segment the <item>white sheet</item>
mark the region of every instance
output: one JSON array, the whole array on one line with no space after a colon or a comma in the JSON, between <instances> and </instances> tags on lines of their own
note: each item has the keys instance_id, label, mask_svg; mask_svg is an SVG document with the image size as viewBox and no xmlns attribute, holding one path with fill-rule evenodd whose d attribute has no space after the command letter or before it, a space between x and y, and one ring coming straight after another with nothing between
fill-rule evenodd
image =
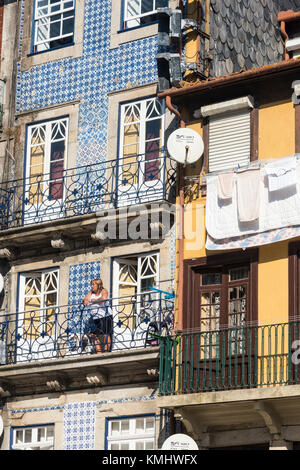
<instances>
[{"instance_id":1,"label":"white sheet","mask_svg":"<svg viewBox=\"0 0 300 470\"><path fill-rule=\"evenodd\" d=\"M206 225L206 228L211 237L217 240L234 237L263 232L274 229L296 225L300 225L300 162L297 160L297 184L295 185L273 193L268 190L268 179L263 167L261 170L259 219L253 222L242 223L238 221L237 205L236 176L234 173L233 182L233 190L232 199L229 203L218 198L218 175L207 175Z\"/></svg>"},{"instance_id":2,"label":"white sheet","mask_svg":"<svg viewBox=\"0 0 300 470\"><path fill-rule=\"evenodd\" d=\"M265 166L265 171L268 176L269 191L277 191L281 190L290 186L296 185L297 181L296 167L297 159L293 156L284 159L280 159Z\"/></svg>"}]
</instances>

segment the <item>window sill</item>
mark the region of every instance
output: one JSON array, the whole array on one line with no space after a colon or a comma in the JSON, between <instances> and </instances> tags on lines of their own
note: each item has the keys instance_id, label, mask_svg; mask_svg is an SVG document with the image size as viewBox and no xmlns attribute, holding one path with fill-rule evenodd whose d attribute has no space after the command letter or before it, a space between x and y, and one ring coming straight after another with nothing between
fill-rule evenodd
<instances>
[{"instance_id":1,"label":"window sill","mask_svg":"<svg viewBox=\"0 0 300 470\"><path fill-rule=\"evenodd\" d=\"M21 71L24 72L28 71L32 67L33 67L64 59L69 58L79 58L82 56L83 46L82 42L78 43L74 43L57 47L49 50L26 54L22 59L21 66Z\"/></svg>"},{"instance_id":2,"label":"window sill","mask_svg":"<svg viewBox=\"0 0 300 470\"><path fill-rule=\"evenodd\" d=\"M120 30L112 28L111 31L115 31L111 34L110 41L110 49L114 49L119 47L121 45L127 43L145 39L152 36L156 36L158 33L158 21L156 21L151 23L143 25L128 29Z\"/></svg>"},{"instance_id":3,"label":"window sill","mask_svg":"<svg viewBox=\"0 0 300 470\"><path fill-rule=\"evenodd\" d=\"M118 33L116 34L120 34L136 30L151 26L151 25L155 25L158 24L158 20L151 22L141 25L130 28L122 29L116 32Z\"/></svg>"},{"instance_id":4,"label":"window sill","mask_svg":"<svg viewBox=\"0 0 300 470\"><path fill-rule=\"evenodd\" d=\"M52 51L56 51L61 49L65 49L65 48L74 46L75 44L73 41L72 43L60 46L54 47L56 48L49 49L42 51L34 52L27 54L27 57L31 57L36 56L47 53L51 53Z\"/></svg>"}]
</instances>

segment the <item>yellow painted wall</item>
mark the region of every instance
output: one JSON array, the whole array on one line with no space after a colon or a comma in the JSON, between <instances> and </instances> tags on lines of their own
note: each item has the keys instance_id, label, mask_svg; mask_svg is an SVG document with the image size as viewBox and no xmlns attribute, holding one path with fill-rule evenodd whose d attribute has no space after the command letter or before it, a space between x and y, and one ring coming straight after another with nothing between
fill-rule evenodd
<instances>
[{"instance_id":1,"label":"yellow painted wall","mask_svg":"<svg viewBox=\"0 0 300 470\"><path fill-rule=\"evenodd\" d=\"M281 323L288 320L288 245L289 241L284 241L264 246L259 249L258 280L258 319L260 324L277 323Z\"/></svg>"},{"instance_id":2,"label":"yellow painted wall","mask_svg":"<svg viewBox=\"0 0 300 470\"><path fill-rule=\"evenodd\" d=\"M259 248L258 287L258 310L260 323L268 323L288 321L288 241L263 246ZM295 152L295 114L293 102L277 102L259 109L259 159L278 158L291 155Z\"/></svg>"},{"instance_id":3,"label":"yellow painted wall","mask_svg":"<svg viewBox=\"0 0 300 470\"><path fill-rule=\"evenodd\" d=\"M295 113L293 104L290 100L289 102L277 102L259 109L259 158L261 159L278 158L291 155L295 152Z\"/></svg>"}]
</instances>

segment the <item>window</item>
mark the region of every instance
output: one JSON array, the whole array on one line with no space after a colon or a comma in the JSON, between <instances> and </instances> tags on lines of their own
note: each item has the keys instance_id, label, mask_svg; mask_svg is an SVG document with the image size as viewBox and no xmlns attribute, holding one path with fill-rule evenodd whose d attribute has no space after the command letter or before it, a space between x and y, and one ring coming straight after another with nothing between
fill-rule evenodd
<instances>
[{"instance_id":1,"label":"window","mask_svg":"<svg viewBox=\"0 0 300 470\"><path fill-rule=\"evenodd\" d=\"M47 270L30 272L20 274L18 326L18 334L21 340L18 342L17 359L19 362L28 360L29 357L37 360L53 356L56 345L55 343L57 330L56 325L59 288L59 269L49 269Z\"/></svg>"},{"instance_id":2,"label":"window","mask_svg":"<svg viewBox=\"0 0 300 470\"><path fill-rule=\"evenodd\" d=\"M206 169L210 172L225 170L230 170L240 165L241 167L248 165L253 158L252 139L251 133L255 131L251 125L251 111L253 104L250 96L208 106L201 107L201 114L207 120L208 132L208 152L205 158L205 163Z\"/></svg>"},{"instance_id":3,"label":"window","mask_svg":"<svg viewBox=\"0 0 300 470\"><path fill-rule=\"evenodd\" d=\"M184 311L184 329L195 329L203 331L213 331L225 328L237 328L257 321L257 249L249 250L245 253L228 253L185 261L184 288L185 294L183 307Z\"/></svg>"},{"instance_id":4,"label":"window","mask_svg":"<svg viewBox=\"0 0 300 470\"><path fill-rule=\"evenodd\" d=\"M124 29L127 29L151 23L156 20L156 12L158 1L156 0L124 0Z\"/></svg>"},{"instance_id":5,"label":"window","mask_svg":"<svg viewBox=\"0 0 300 470\"><path fill-rule=\"evenodd\" d=\"M113 268L113 299L114 309L116 313L114 332L115 338L120 340L119 348L122 342L124 346L137 347L144 346L146 333L149 322L160 322L160 312L161 312L158 293L148 288L159 288L159 253L151 253L140 255L129 255L125 257L114 259Z\"/></svg>"},{"instance_id":6,"label":"window","mask_svg":"<svg viewBox=\"0 0 300 470\"><path fill-rule=\"evenodd\" d=\"M54 425L39 425L41 426L27 427L19 427L13 429L13 437L12 450L54 450Z\"/></svg>"},{"instance_id":7,"label":"window","mask_svg":"<svg viewBox=\"0 0 300 470\"><path fill-rule=\"evenodd\" d=\"M155 416L146 416L144 417L118 419L109 419L108 426L107 444L108 450L155 450Z\"/></svg>"},{"instance_id":8,"label":"window","mask_svg":"<svg viewBox=\"0 0 300 470\"><path fill-rule=\"evenodd\" d=\"M120 146L119 173L119 192L120 200L124 199L128 201L128 197L132 196L136 202L141 202L146 201L148 195L153 199L153 192L158 195L163 189L162 184L164 160L162 154L162 148L164 144L164 107L162 102L156 98L151 98L140 101L136 101L121 106L120 135L121 133Z\"/></svg>"},{"instance_id":9,"label":"window","mask_svg":"<svg viewBox=\"0 0 300 470\"><path fill-rule=\"evenodd\" d=\"M48 220L56 214L61 214L61 206L64 193L64 171L66 163L67 149L68 123L68 118L45 122L28 126L27 138L26 161L26 172L25 195L26 210L24 217L26 223Z\"/></svg>"},{"instance_id":10,"label":"window","mask_svg":"<svg viewBox=\"0 0 300 470\"><path fill-rule=\"evenodd\" d=\"M75 0L36 0L35 4L34 19L34 29L33 52L40 52L66 45L72 44L74 40Z\"/></svg>"},{"instance_id":11,"label":"window","mask_svg":"<svg viewBox=\"0 0 300 470\"><path fill-rule=\"evenodd\" d=\"M241 328L247 324L249 301L249 266L243 266L238 268L224 268L215 272L207 272L200 275L200 285L199 289L200 293L200 327L201 331L211 331L218 330L225 325L231 328L237 328L236 334L232 334L230 345L231 344L232 351L241 351L243 344L243 331ZM211 346L216 347L216 338L212 335L212 342Z\"/></svg>"}]
</instances>

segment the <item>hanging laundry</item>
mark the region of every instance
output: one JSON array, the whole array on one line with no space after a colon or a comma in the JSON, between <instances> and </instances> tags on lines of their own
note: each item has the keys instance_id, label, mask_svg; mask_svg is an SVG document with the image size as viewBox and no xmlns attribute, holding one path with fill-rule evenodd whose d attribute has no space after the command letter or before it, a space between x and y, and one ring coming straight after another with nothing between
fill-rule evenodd
<instances>
[{"instance_id":1,"label":"hanging laundry","mask_svg":"<svg viewBox=\"0 0 300 470\"><path fill-rule=\"evenodd\" d=\"M296 168L297 160L293 155L292 157L281 159L277 162L273 162L265 165L265 171L268 177L268 185L269 191L279 191L288 187L296 185L297 179L296 172Z\"/></svg>"},{"instance_id":2,"label":"hanging laundry","mask_svg":"<svg viewBox=\"0 0 300 470\"><path fill-rule=\"evenodd\" d=\"M231 173L223 173L218 175L218 198L226 200L227 199L232 199L233 183L233 172L229 172Z\"/></svg>"},{"instance_id":3,"label":"hanging laundry","mask_svg":"<svg viewBox=\"0 0 300 470\"><path fill-rule=\"evenodd\" d=\"M253 222L259 218L260 200L260 169L248 170L237 173L236 177L237 191L237 199L238 217L240 222Z\"/></svg>"}]
</instances>

